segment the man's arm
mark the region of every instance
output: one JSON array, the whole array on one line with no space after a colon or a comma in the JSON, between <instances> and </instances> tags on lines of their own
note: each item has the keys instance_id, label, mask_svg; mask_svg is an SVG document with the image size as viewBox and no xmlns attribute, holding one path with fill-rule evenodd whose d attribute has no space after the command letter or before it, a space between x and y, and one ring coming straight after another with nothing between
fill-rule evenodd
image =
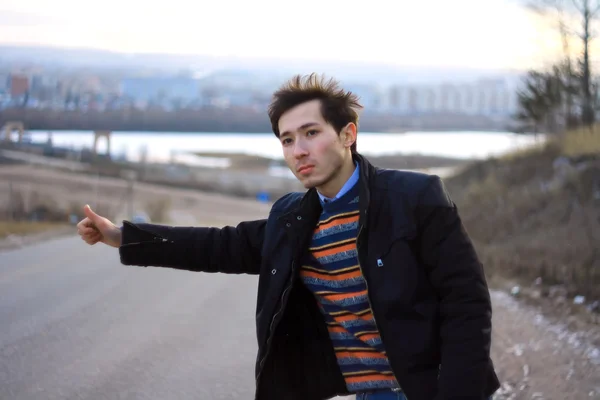
<instances>
[{"instance_id":1,"label":"man's arm","mask_svg":"<svg viewBox=\"0 0 600 400\"><path fill-rule=\"evenodd\" d=\"M122 240L119 249L121 262L126 265L171 267L172 268L192 271L229 273L236 274L259 274L261 261L261 252L264 235L266 220L245 221L234 227L229 226L221 228L177 227L149 224L135 224L125 221L122 230Z\"/></svg>"},{"instance_id":2,"label":"man's arm","mask_svg":"<svg viewBox=\"0 0 600 400\"><path fill-rule=\"evenodd\" d=\"M437 400L459 399L464 400L483 400L489 365L489 357L491 342L491 317L492 311L490 297L483 269L470 239L463 226L456 207L448 195L440 178L432 177L429 184L421 193L417 206L417 216L420 233L420 256L428 269L431 282L437 292L440 303L441 325L441 368L439 380Z\"/></svg>"}]
</instances>

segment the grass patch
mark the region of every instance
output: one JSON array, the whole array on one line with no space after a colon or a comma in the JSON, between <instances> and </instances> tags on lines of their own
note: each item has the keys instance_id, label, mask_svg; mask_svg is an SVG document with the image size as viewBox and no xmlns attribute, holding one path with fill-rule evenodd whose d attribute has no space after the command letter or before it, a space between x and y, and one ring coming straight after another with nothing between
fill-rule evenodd
<instances>
[{"instance_id":1,"label":"grass patch","mask_svg":"<svg viewBox=\"0 0 600 400\"><path fill-rule=\"evenodd\" d=\"M536 144L509 152L498 158L502 161L508 162L520 159L534 157L546 153L554 153L555 156L564 156L574 158L583 156L596 155L600 155L600 123L590 128L581 128L569 131L560 135L548 137L547 141L541 140Z\"/></svg>"},{"instance_id":2,"label":"grass patch","mask_svg":"<svg viewBox=\"0 0 600 400\"><path fill-rule=\"evenodd\" d=\"M563 134L548 137L547 140L540 140L538 143L506 153L498 158L501 162L510 162L535 157L542 155L551 155L555 157L563 156L571 158L575 158L585 156L600 155L600 123L590 128L581 128L569 131Z\"/></svg>"},{"instance_id":3,"label":"grass patch","mask_svg":"<svg viewBox=\"0 0 600 400\"><path fill-rule=\"evenodd\" d=\"M539 277L545 285L562 285L570 296L582 294L592 299L600 299L600 253L597 246L600 238L600 150L600 123L592 129L573 130L538 143L530 148L520 149L504 156L476 162L458 174L444 181L461 211L461 218L476 246L489 277L513 280L529 284ZM555 163L560 158L567 158L566 163Z\"/></svg>"},{"instance_id":4,"label":"grass patch","mask_svg":"<svg viewBox=\"0 0 600 400\"><path fill-rule=\"evenodd\" d=\"M0 221L0 238L5 238L10 235L24 235L42 232L69 226L68 224L56 222L40 222L18 221Z\"/></svg>"},{"instance_id":5,"label":"grass patch","mask_svg":"<svg viewBox=\"0 0 600 400\"><path fill-rule=\"evenodd\" d=\"M591 128L583 128L569 132L565 135L559 138L558 142L562 151L565 156L574 157L595 154L600 154L600 125L596 125Z\"/></svg>"},{"instance_id":6,"label":"grass patch","mask_svg":"<svg viewBox=\"0 0 600 400\"><path fill-rule=\"evenodd\" d=\"M545 141L541 140L529 146L510 151L504 154L499 156L498 159L504 162L508 162L524 158L533 157L538 155L547 151L548 147L557 147L555 140L551 139Z\"/></svg>"}]
</instances>

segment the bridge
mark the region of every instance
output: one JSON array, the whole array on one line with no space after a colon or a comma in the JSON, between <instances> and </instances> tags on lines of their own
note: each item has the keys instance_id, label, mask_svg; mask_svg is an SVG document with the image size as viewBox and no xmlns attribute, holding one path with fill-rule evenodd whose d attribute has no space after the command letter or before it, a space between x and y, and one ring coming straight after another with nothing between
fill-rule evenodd
<instances>
[{"instance_id":1,"label":"bridge","mask_svg":"<svg viewBox=\"0 0 600 400\"><path fill-rule=\"evenodd\" d=\"M271 132L271 127L266 111L261 110L232 108L228 109L201 109L197 110L187 109L169 111L161 110L148 110L124 109L100 111L29 109L20 109L12 108L0 110L0 126L12 121L21 121L28 130L72 131L94 131L98 130L132 132L237 132L258 133Z\"/></svg>"},{"instance_id":2,"label":"bridge","mask_svg":"<svg viewBox=\"0 0 600 400\"><path fill-rule=\"evenodd\" d=\"M25 127L23 122L19 121L9 121L4 124L1 131L3 135L3 141L11 141L12 134L16 131L18 136L17 142L21 144L23 140L23 136L25 132Z\"/></svg>"},{"instance_id":3,"label":"bridge","mask_svg":"<svg viewBox=\"0 0 600 400\"><path fill-rule=\"evenodd\" d=\"M5 123L1 130L2 134L1 138L3 142L12 142L15 131L17 134L16 143L23 143L25 132L25 124L21 121L10 121ZM111 154L111 141L112 131L106 130L94 130L94 141L92 150L93 154L97 154L98 143L102 139L106 140L107 146L106 154ZM49 133L50 137L53 134Z\"/></svg>"},{"instance_id":4,"label":"bridge","mask_svg":"<svg viewBox=\"0 0 600 400\"><path fill-rule=\"evenodd\" d=\"M265 109L233 107L225 109L207 107L199 109L181 109L172 111L124 109L100 111L96 110L82 111L35 109L8 109L0 110L0 126L9 121L22 121L29 130L93 131L100 130L130 132L178 132L182 133L213 132L266 133L273 130ZM410 115L377 112L366 110L361 115L360 120L361 130L367 132L403 132L408 130L431 131L504 131L513 124L512 118L492 117L481 115L466 115L451 113L418 114Z\"/></svg>"}]
</instances>

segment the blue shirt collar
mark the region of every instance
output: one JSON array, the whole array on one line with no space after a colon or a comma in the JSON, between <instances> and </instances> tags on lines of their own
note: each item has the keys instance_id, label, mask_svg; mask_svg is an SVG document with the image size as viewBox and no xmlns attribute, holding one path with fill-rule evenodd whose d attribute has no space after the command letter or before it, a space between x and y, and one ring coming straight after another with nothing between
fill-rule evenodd
<instances>
[{"instance_id":1,"label":"blue shirt collar","mask_svg":"<svg viewBox=\"0 0 600 400\"><path fill-rule=\"evenodd\" d=\"M354 171L350 178L346 182L336 196L332 198L329 198L323 195L317 190L321 203L322 205L326 202L332 202L341 197L345 194L358 182L359 178L359 167L358 163L355 163L356 166Z\"/></svg>"}]
</instances>

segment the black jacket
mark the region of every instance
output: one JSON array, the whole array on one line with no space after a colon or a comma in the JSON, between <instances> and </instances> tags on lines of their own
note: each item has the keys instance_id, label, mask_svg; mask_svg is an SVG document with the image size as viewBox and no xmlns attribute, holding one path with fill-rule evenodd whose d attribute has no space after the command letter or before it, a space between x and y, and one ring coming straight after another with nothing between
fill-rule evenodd
<instances>
[{"instance_id":1,"label":"black jacket","mask_svg":"<svg viewBox=\"0 0 600 400\"><path fill-rule=\"evenodd\" d=\"M377 169L361 156L355 155L360 165L360 216L357 243L360 265L367 282L370 302L394 374L409 400L485 400L500 386L489 355L491 340L491 302L482 266L452 202L439 177L419 173ZM211 228L191 228L125 223L120 254L123 265L160 266L194 271L259 274L256 316L258 351L256 367L256 400L321 400L348 393L338 366L324 321L311 294L298 279L300 263L321 211L318 195L313 188L304 194L292 193L281 198L273 206L267 220L241 222L237 227Z\"/></svg>"}]
</instances>

